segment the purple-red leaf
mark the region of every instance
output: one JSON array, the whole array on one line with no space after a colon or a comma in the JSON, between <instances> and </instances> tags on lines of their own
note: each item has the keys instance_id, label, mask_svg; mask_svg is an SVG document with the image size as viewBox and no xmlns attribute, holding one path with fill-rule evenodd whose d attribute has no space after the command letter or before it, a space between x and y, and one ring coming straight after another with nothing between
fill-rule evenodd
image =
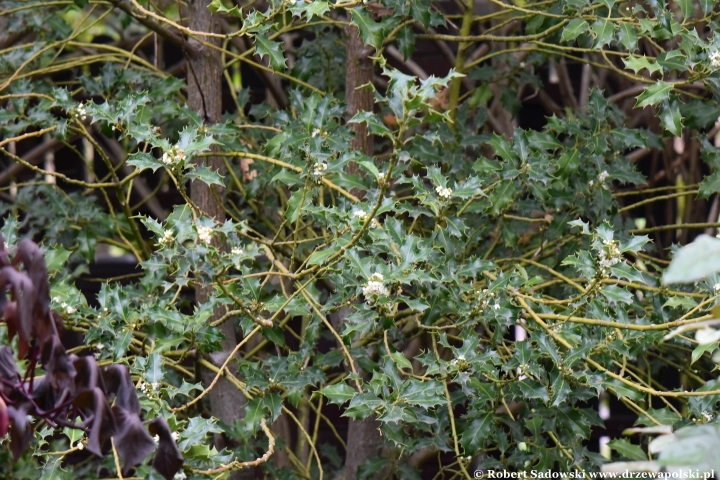
<instances>
[{"instance_id":1,"label":"purple-red leaf","mask_svg":"<svg viewBox=\"0 0 720 480\"><path fill-rule=\"evenodd\" d=\"M172 434L166 420L162 417L159 417L149 423L149 430L152 435L157 435L159 439L158 448L152 463L153 467L167 480L171 480L180 469L183 463L183 458L174 439L172 438Z\"/></svg>"},{"instance_id":2,"label":"purple-red leaf","mask_svg":"<svg viewBox=\"0 0 720 480\"><path fill-rule=\"evenodd\" d=\"M140 414L140 405L134 385L131 380L127 367L123 365L110 365L103 370L103 376L108 393L117 396L114 404L132 413Z\"/></svg>"},{"instance_id":3,"label":"purple-red leaf","mask_svg":"<svg viewBox=\"0 0 720 480\"><path fill-rule=\"evenodd\" d=\"M53 387L61 391L68 390L74 394L76 371L71 359L67 354L65 349L57 335L52 335L42 347L41 361L46 372L47 372L48 380Z\"/></svg>"},{"instance_id":4,"label":"purple-red leaf","mask_svg":"<svg viewBox=\"0 0 720 480\"><path fill-rule=\"evenodd\" d=\"M11 447L14 459L17 460L26 449L33 437L33 428L28 420L28 416L31 406L29 402L23 402L16 407L10 406L7 407L7 413L9 418Z\"/></svg>"},{"instance_id":5,"label":"purple-red leaf","mask_svg":"<svg viewBox=\"0 0 720 480\"><path fill-rule=\"evenodd\" d=\"M155 448L155 442L149 434L137 413L130 412L116 404L113 408L113 412L117 422L118 430L114 437L114 444L119 456L123 462L123 475L127 475L128 470L143 461Z\"/></svg>"},{"instance_id":6,"label":"purple-red leaf","mask_svg":"<svg viewBox=\"0 0 720 480\"><path fill-rule=\"evenodd\" d=\"M73 402L74 406L82 409L90 415L91 424L88 437L87 450L99 457L102 457L102 445L105 440L116 434L117 430L116 421L108 401L103 391L98 388L93 388L84 391L77 396Z\"/></svg>"},{"instance_id":7,"label":"purple-red leaf","mask_svg":"<svg viewBox=\"0 0 720 480\"><path fill-rule=\"evenodd\" d=\"M7 406L1 396L0 399L0 438L3 438L7 434L8 430L9 422L9 418Z\"/></svg>"}]
</instances>

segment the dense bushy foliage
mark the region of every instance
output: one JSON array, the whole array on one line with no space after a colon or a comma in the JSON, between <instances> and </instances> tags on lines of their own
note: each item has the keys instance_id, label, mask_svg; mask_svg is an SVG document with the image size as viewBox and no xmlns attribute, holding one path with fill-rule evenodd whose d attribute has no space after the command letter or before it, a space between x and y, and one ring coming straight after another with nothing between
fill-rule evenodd
<instances>
[{"instance_id":1,"label":"dense bushy foliage","mask_svg":"<svg viewBox=\"0 0 720 480\"><path fill-rule=\"evenodd\" d=\"M705 447L720 443L715 417L720 389L714 370L718 345L712 309L720 292L716 241L686 254L661 284L672 245L692 239L691 231L718 228L720 52L715 1L629 2L571 0L446 3L426 0L330 3L318 0L207 3L219 26L211 36L193 29L192 3L86 0L28 3L5 0L0 8L0 138L3 228L5 240L21 259L31 237L41 245L50 275L49 290L27 309L44 312L41 332L5 311L0 339L17 350L24 377L16 385L0 366L0 401L17 401L5 388L20 390L31 401L33 378L50 383L58 371L37 348L51 341L66 366L100 382L99 366L116 379L75 389L96 387L95 403L72 404L60 393L53 415L9 416L13 431L25 428L20 448L16 435L0 451L0 470L7 478L121 476L116 455L95 428L100 410L148 440L140 418L156 418L161 475L173 475L181 452L184 462L175 478L212 478L242 469L272 478L420 478L423 470L452 478L473 478L475 470L595 471L611 459L642 461L641 468L715 467L713 455L676 456L666 447L689 437ZM611 455L588 441L603 425L597 401L609 395L638 420L640 437L610 439ZM354 439L338 426L338 414L353 421L377 419L377 446L355 473L343 469ZM83 295L75 282L90 277L88 267L106 250L131 258L136 272L102 280L97 298ZM244 415L222 423L207 401L223 382L233 388ZM207 91L196 59L216 52L222 90ZM349 37L360 34L362 62L370 62L370 82L344 92L358 65ZM53 310L82 341L66 354L49 319ZM154 478L149 442L133 458L135 477ZM0 286L20 305L18 281L4 271L8 256L0 251ZM224 96L222 121L209 119L211 95ZM449 65L422 65L422 53L437 48ZM86 436L66 422L86 406L94 423L80 415ZM667 433L697 423L707 424L664 436L648 446L647 433ZM201 184L217 187L201 203L191 190ZM358 109L351 95L366 95L372 105ZM251 78L264 81L264 91L251 86ZM96 455L79 456L80 444ZM26 261L26 276L39 285ZM238 338L223 334L230 323ZM703 327L693 339L688 326ZM207 213L214 203L223 215Z\"/></svg>"}]
</instances>

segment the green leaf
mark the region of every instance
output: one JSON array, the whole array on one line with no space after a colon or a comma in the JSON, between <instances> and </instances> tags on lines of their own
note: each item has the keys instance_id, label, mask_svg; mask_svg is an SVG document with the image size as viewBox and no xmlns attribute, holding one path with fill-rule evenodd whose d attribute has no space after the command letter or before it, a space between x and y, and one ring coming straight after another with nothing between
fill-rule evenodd
<instances>
[{"instance_id":1,"label":"green leaf","mask_svg":"<svg viewBox=\"0 0 720 480\"><path fill-rule=\"evenodd\" d=\"M245 416L243 421L247 430L252 432L256 431L265 415L265 408L263 404L263 397L250 399L245 406Z\"/></svg>"},{"instance_id":2,"label":"green leaf","mask_svg":"<svg viewBox=\"0 0 720 480\"><path fill-rule=\"evenodd\" d=\"M691 243L679 249L675 254L668 268L663 272L662 279L662 284L667 285L675 283L692 283L714 274L720 271L720 239L703 234L701 234Z\"/></svg>"},{"instance_id":3,"label":"green leaf","mask_svg":"<svg viewBox=\"0 0 720 480\"><path fill-rule=\"evenodd\" d=\"M360 36L364 43L374 47L378 50L381 48L383 41L383 27L372 19L364 9L360 7L357 7L351 10L352 15L352 19L351 23L357 26L360 32Z\"/></svg>"},{"instance_id":4,"label":"green leaf","mask_svg":"<svg viewBox=\"0 0 720 480\"><path fill-rule=\"evenodd\" d=\"M223 178L217 171L214 171L209 168L205 166L200 166L195 168L189 172L184 174L184 177L188 179L196 179L201 181L208 185L219 185L224 187Z\"/></svg>"},{"instance_id":5,"label":"green leaf","mask_svg":"<svg viewBox=\"0 0 720 480\"><path fill-rule=\"evenodd\" d=\"M319 0L314 0L308 3L304 2L299 2L301 9L305 12L307 20L311 20L315 16L320 17L329 11L329 6L328 2L323 1Z\"/></svg>"},{"instance_id":6,"label":"green leaf","mask_svg":"<svg viewBox=\"0 0 720 480\"><path fill-rule=\"evenodd\" d=\"M630 304L633 300L633 295L629 292L623 288L619 287L615 285L611 285L603 288L601 292L609 301L617 304L621 303L625 303Z\"/></svg>"},{"instance_id":7,"label":"green leaf","mask_svg":"<svg viewBox=\"0 0 720 480\"><path fill-rule=\"evenodd\" d=\"M653 60L649 60L645 55L642 56L630 56L623 59L626 69L632 69L636 74L643 69L647 69L650 74L663 70L659 64Z\"/></svg>"},{"instance_id":8,"label":"green leaf","mask_svg":"<svg viewBox=\"0 0 720 480\"><path fill-rule=\"evenodd\" d=\"M614 24L615 23L603 18L599 18L589 27L594 34L595 40L593 47L595 49L601 48L609 43L614 37Z\"/></svg>"},{"instance_id":9,"label":"green leaf","mask_svg":"<svg viewBox=\"0 0 720 480\"><path fill-rule=\"evenodd\" d=\"M682 132L683 126L682 121L683 119L680 112L679 102L676 98L671 100L662 102L659 111L659 117L664 128L675 136L678 137L682 137Z\"/></svg>"},{"instance_id":10,"label":"green leaf","mask_svg":"<svg viewBox=\"0 0 720 480\"><path fill-rule=\"evenodd\" d=\"M323 250L315 251L311 254L307 261L307 265L320 265L328 258L338 251L338 247L336 244L335 247L328 248Z\"/></svg>"},{"instance_id":11,"label":"green leaf","mask_svg":"<svg viewBox=\"0 0 720 480\"><path fill-rule=\"evenodd\" d=\"M60 271L64 269L68 259L72 252L60 246L45 250L45 259L47 271L50 273Z\"/></svg>"},{"instance_id":12,"label":"green leaf","mask_svg":"<svg viewBox=\"0 0 720 480\"><path fill-rule=\"evenodd\" d=\"M637 48L638 42L638 38L635 25L631 23L624 23L624 22L619 25L618 39L621 44L631 53L635 52Z\"/></svg>"},{"instance_id":13,"label":"green leaf","mask_svg":"<svg viewBox=\"0 0 720 480\"><path fill-rule=\"evenodd\" d=\"M701 198L707 198L712 194L720 192L720 170L705 176L699 186L699 191L698 196Z\"/></svg>"},{"instance_id":14,"label":"green leaf","mask_svg":"<svg viewBox=\"0 0 720 480\"><path fill-rule=\"evenodd\" d=\"M397 35L397 41L399 49L403 55L404 60L407 61L412 55L414 51L415 47L415 35L413 30L411 26L407 25L401 28Z\"/></svg>"},{"instance_id":15,"label":"green leaf","mask_svg":"<svg viewBox=\"0 0 720 480\"><path fill-rule=\"evenodd\" d=\"M636 108L643 108L650 105L656 105L669 98L669 94L673 88L672 84L662 81L658 81L658 82L646 88L637 98Z\"/></svg>"},{"instance_id":16,"label":"green leaf","mask_svg":"<svg viewBox=\"0 0 720 480\"><path fill-rule=\"evenodd\" d=\"M708 352L712 352L718 348L718 342L714 342L712 343L702 344L697 346L691 353L691 364L695 363L699 358L701 358L704 353Z\"/></svg>"},{"instance_id":17,"label":"green leaf","mask_svg":"<svg viewBox=\"0 0 720 480\"><path fill-rule=\"evenodd\" d=\"M327 386L319 391L328 399L331 404L341 405L354 397L357 393L356 391L345 383L338 383L336 384Z\"/></svg>"},{"instance_id":18,"label":"green leaf","mask_svg":"<svg viewBox=\"0 0 720 480\"><path fill-rule=\"evenodd\" d=\"M275 70L280 71L284 71L285 67L285 59L281 43L268 40L263 34L255 34L255 42L256 52L261 58L268 54L270 61L270 66Z\"/></svg>"},{"instance_id":19,"label":"green leaf","mask_svg":"<svg viewBox=\"0 0 720 480\"><path fill-rule=\"evenodd\" d=\"M464 454L473 455L482 447L494 426L493 424L494 414L492 413L487 413L473 420L463 432L461 435L460 443L464 450Z\"/></svg>"},{"instance_id":20,"label":"green leaf","mask_svg":"<svg viewBox=\"0 0 720 480\"><path fill-rule=\"evenodd\" d=\"M138 152L136 153L130 154L126 163L137 167L141 171L148 169L150 169L154 172L165 164L155 158L149 153Z\"/></svg>"},{"instance_id":21,"label":"green leaf","mask_svg":"<svg viewBox=\"0 0 720 480\"><path fill-rule=\"evenodd\" d=\"M588 24L585 20L578 18L574 18L564 27L561 38L561 42L567 42L575 40L578 36L588 31Z\"/></svg>"},{"instance_id":22,"label":"green leaf","mask_svg":"<svg viewBox=\"0 0 720 480\"><path fill-rule=\"evenodd\" d=\"M657 63L663 66L666 72L670 72L674 70L685 71L688 69L688 58L678 49L664 52L657 57Z\"/></svg>"},{"instance_id":23,"label":"green leaf","mask_svg":"<svg viewBox=\"0 0 720 480\"><path fill-rule=\"evenodd\" d=\"M163 363L159 354L157 353L153 353L147 358L147 362L145 368L145 377L149 383L154 384L158 384L162 381L163 377Z\"/></svg>"},{"instance_id":24,"label":"green leaf","mask_svg":"<svg viewBox=\"0 0 720 480\"><path fill-rule=\"evenodd\" d=\"M709 13L714 9L715 5L715 0L700 0L700 5L702 10L704 14L708 14Z\"/></svg>"},{"instance_id":25,"label":"green leaf","mask_svg":"<svg viewBox=\"0 0 720 480\"><path fill-rule=\"evenodd\" d=\"M680 7L683 16L683 20L687 20L689 18L693 16L695 10L693 0L676 0Z\"/></svg>"},{"instance_id":26,"label":"green leaf","mask_svg":"<svg viewBox=\"0 0 720 480\"><path fill-rule=\"evenodd\" d=\"M663 307L668 307L672 308L679 307L692 308L697 306L697 302L693 298L687 297L676 296L672 296L663 305Z\"/></svg>"},{"instance_id":27,"label":"green leaf","mask_svg":"<svg viewBox=\"0 0 720 480\"><path fill-rule=\"evenodd\" d=\"M628 439L613 439L608 444L612 450L616 451L626 459L634 461L644 461L648 460L647 455L640 446L632 444Z\"/></svg>"}]
</instances>

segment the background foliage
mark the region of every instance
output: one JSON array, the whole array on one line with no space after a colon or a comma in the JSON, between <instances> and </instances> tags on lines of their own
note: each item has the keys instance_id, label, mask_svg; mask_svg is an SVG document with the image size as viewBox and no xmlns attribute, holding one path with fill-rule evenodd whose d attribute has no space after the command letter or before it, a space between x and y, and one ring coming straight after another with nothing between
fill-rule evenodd
<instances>
[{"instance_id":1,"label":"background foliage","mask_svg":"<svg viewBox=\"0 0 720 480\"><path fill-rule=\"evenodd\" d=\"M607 461L589 440L604 428L596 406L608 396L640 426L710 424L700 433L717 437L715 418L720 384L714 372L718 338L705 322L699 336L670 330L711 320L720 285L713 265L693 278L660 277L675 247L703 231L714 236L720 207L719 97L720 41L714 0L615 2L611 0L433 2L426 0L331 3L319 0L187 3L114 0L2 1L0 12L0 130L3 236L11 249L24 237L41 243L51 277L51 307L78 336L66 339L71 352L129 366L144 418L165 418L186 461L176 478L216 478L236 470L270 478L472 478L477 468L594 471ZM34 446L14 462L7 440L0 451L0 471L8 478L120 477L111 451L99 461L83 449L83 433L36 424ZM611 439L612 460L647 461L657 454L643 429L640 436ZM234 388L241 415L220 422L207 400L223 381ZM106 252L127 257L136 269L118 276L92 268ZM196 72L198 58L213 58L221 90L203 92L205 70ZM683 271L702 266L718 248L712 243L677 268ZM351 436L339 418L370 422L372 436ZM349 459L358 440L371 447L357 472ZM216 186L209 204L197 202L190 184ZM193 30L199 8L213 12L210 30ZM78 284L99 281L98 296L82 294ZM349 91L366 63L370 82ZM142 463L132 475L155 479L151 466ZM209 118L213 101L222 101L223 120ZM352 95L370 98L370 106L358 108ZM194 302L195 288L205 288L206 301ZM238 334L229 340L220 329L229 324ZM199 84L200 106L188 106ZM206 208L220 204L225 220Z\"/></svg>"}]
</instances>

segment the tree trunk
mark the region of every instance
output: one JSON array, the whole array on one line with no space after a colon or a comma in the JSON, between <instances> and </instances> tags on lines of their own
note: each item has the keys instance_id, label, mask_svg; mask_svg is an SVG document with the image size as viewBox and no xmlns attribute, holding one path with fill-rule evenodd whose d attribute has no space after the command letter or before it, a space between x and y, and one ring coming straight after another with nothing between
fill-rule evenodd
<instances>
[{"instance_id":1,"label":"tree trunk","mask_svg":"<svg viewBox=\"0 0 720 480\"><path fill-rule=\"evenodd\" d=\"M359 29L354 26L348 26L346 30L347 37L346 86L346 98L348 119L352 118L359 111L373 111L373 92L368 89L356 90L359 86L373 82L373 63L369 56L372 52L372 48L364 45L359 36ZM349 420L345 469L345 480L357 480L357 468L367 460L378 455L382 439L378 429L380 424L373 416L359 421ZM373 155L373 141L365 123L354 123L349 126L355 133L355 137L351 143L350 147L355 150L359 150L368 155ZM348 170L352 173L356 168L353 164Z\"/></svg>"},{"instance_id":2,"label":"tree trunk","mask_svg":"<svg viewBox=\"0 0 720 480\"><path fill-rule=\"evenodd\" d=\"M202 115L206 123L216 123L221 121L222 109L222 66L220 53L216 50L203 46L193 40L189 40L197 54L190 54L187 76L188 90L188 105ZM225 423L230 424L244 416L244 396L228 381L222 377L209 394L211 413ZM225 221L225 212L218 200L222 201L224 194L223 189L217 186L209 186L195 179L191 186L191 200L200 210L220 223ZM216 33L220 31L219 19L208 10L209 0L191 0L188 5L189 21L189 28L196 31ZM222 343L222 351L211 355L210 361L217 366L221 365L237 344L236 334L233 321L227 321L220 326L225 339ZM203 157L195 161L223 174L224 164L221 157ZM195 294L198 305L206 302L213 287L197 287ZM253 478L251 470L246 472L235 472L231 478ZM215 377L214 372L206 371L202 375L207 384ZM210 321L220 318L224 312L224 308L217 308ZM226 444L223 438L216 437L217 448L223 448ZM223 248L218 238L213 237L213 245ZM203 41L219 44L215 39L206 36Z\"/></svg>"}]
</instances>

